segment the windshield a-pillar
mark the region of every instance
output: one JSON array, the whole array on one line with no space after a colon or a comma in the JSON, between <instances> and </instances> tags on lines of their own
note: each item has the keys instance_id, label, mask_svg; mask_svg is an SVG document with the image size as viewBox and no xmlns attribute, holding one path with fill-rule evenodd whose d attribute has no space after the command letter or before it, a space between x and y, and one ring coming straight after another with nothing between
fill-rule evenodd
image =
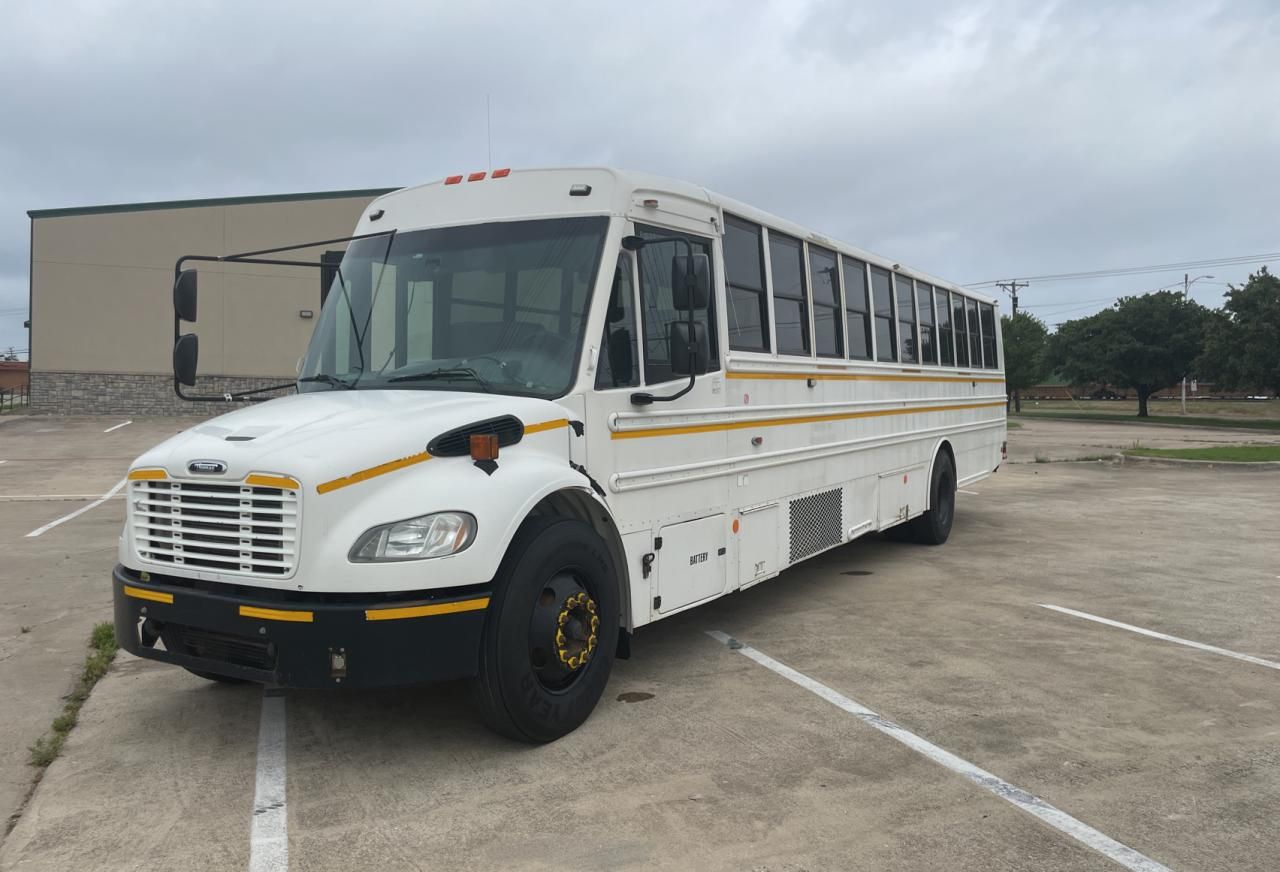
<instances>
[{"instance_id":1,"label":"windshield a-pillar","mask_svg":"<svg viewBox=\"0 0 1280 872\"><path fill-rule=\"evenodd\" d=\"M299 380L301 390L410 388L485 391L547 397L563 396L573 384L590 294L599 266L608 219L602 216L491 223L408 232L353 241L335 274Z\"/></svg>"}]
</instances>

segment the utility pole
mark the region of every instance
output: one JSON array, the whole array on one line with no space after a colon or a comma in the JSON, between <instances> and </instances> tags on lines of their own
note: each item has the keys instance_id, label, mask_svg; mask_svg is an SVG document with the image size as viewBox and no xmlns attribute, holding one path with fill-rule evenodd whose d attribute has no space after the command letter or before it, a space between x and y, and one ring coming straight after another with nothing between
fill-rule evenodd
<instances>
[{"instance_id":1,"label":"utility pole","mask_svg":"<svg viewBox=\"0 0 1280 872\"><path fill-rule=\"evenodd\" d=\"M1018 312L1018 289L1028 287L1029 283L1025 281L1020 282L1016 280L1006 282L997 282L996 286L1010 295L1012 302L1011 310L1013 319L1016 319ZM1020 396L1018 391L1014 390L1011 395L1012 403L1016 412L1020 413L1021 409Z\"/></svg>"},{"instance_id":2,"label":"utility pole","mask_svg":"<svg viewBox=\"0 0 1280 872\"><path fill-rule=\"evenodd\" d=\"M1016 318L1018 311L1018 289L1028 287L1030 283L1023 281L1014 280L1009 282L997 282L996 285L1011 296L1012 304L1012 316Z\"/></svg>"},{"instance_id":3,"label":"utility pole","mask_svg":"<svg viewBox=\"0 0 1280 872\"><path fill-rule=\"evenodd\" d=\"M1216 276L1210 275L1203 275L1193 279L1189 278L1189 273L1184 273L1184 302L1189 299L1189 288L1195 282L1204 279L1212 279ZM1187 379L1185 373L1181 385L1181 414L1186 416L1186 405Z\"/></svg>"}]
</instances>

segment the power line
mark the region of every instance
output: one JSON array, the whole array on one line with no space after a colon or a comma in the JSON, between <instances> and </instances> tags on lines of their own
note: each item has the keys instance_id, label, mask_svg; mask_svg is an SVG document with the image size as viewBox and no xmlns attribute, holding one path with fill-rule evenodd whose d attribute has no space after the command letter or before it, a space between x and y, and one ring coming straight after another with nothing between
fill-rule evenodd
<instances>
[{"instance_id":1,"label":"power line","mask_svg":"<svg viewBox=\"0 0 1280 872\"><path fill-rule=\"evenodd\" d=\"M1052 274L1025 276L1025 280L1039 282L1081 280L1107 277L1183 271L1202 267L1244 265L1280 261L1280 252L1207 259L1174 263L1140 266L1123 267ZM1002 279L968 283L964 287L976 288L997 286L1006 281Z\"/></svg>"}]
</instances>

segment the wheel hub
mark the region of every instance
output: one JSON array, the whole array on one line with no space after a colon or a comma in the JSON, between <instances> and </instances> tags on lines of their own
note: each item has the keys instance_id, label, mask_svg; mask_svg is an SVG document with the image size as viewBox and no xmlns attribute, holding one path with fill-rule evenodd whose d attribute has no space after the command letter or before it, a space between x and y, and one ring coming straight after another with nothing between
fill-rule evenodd
<instances>
[{"instance_id":1,"label":"wheel hub","mask_svg":"<svg viewBox=\"0 0 1280 872\"><path fill-rule=\"evenodd\" d=\"M535 604L531 620L529 645L530 661L535 673L544 686L557 690L569 685L590 661L598 644L600 624L597 603L574 576L563 572L555 576L544 587Z\"/></svg>"}]
</instances>

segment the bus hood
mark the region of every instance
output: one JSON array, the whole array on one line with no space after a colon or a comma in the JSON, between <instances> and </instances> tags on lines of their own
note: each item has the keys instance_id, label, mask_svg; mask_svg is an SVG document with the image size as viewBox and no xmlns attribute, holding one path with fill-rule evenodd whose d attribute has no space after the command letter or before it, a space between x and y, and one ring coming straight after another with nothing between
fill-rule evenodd
<instances>
[{"instance_id":1,"label":"bus hood","mask_svg":"<svg viewBox=\"0 0 1280 872\"><path fill-rule=\"evenodd\" d=\"M237 482L252 472L285 474L300 480L305 488L370 467L424 452L430 439L465 424L512 414L527 426L575 417L569 410L555 402L534 398L466 392L425 390L331 390L292 395L243 408L199 424L151 449L136 460L132 468L164 468L172 477L188 477L190 463L201 460L221 462L227 471L209 478Z\"/></svg>"}]
</instances>

